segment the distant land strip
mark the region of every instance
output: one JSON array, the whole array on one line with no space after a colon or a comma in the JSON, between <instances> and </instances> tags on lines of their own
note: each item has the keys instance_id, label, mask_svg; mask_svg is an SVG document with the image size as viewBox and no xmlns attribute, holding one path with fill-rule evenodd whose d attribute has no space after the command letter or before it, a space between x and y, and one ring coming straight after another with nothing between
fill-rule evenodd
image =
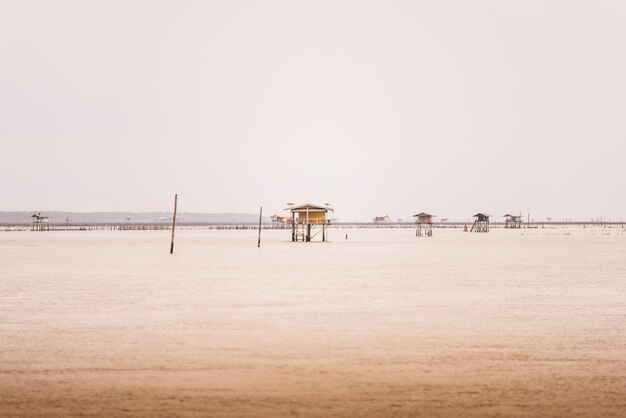
<instances>
[{"instance_id":1,"label":"distant land strip","mask_svg":"<svg viewBox=\"0 0 626 418\"><path fill-rule=\"evenodd\" d=\"M80 212L58 211L0 211L0 225L14 224L12 225L32 223L32 215L37 214L47 217L50 224L74 224L78 225L99 224L112 224L116 225L129 224L159 224L171 222L172 218L172 212ZM258 214L240 213L204 213L178 212L176 221L197 224L219 224L258 223ZM264 222L270 222L269 218L265 218Z\"/></svg>"}]
</instances>

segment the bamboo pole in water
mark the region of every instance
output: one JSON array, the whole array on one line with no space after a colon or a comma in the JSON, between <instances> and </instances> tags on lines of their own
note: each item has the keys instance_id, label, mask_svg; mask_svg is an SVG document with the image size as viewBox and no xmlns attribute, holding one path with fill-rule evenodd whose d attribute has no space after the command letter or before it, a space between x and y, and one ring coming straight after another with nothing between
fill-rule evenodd
<instances>
[{"instance_id":1,"label":"bamboo pole in water","mask_svg":"<svg viewBox=\"0 0 626 418\"><path fill-rule=\"evenodd\" d=\"M171 244L170 250L170 254L173 254L174 246L175 227L176 225L177 205L177 194L175 194L174 210L172 222Z\"/></svg>"},{"instance_id":2,"label":"bamboo pole in water","mask_svg":"<svg viewBox=\"0 0 626 418\"><path fill-rule=\"evenodd\" d=\"M258 235L258 248L260 248L261 238L261 233L262 215L262 205L260 208L259 224Z\"/></svg>"}]
</instances>

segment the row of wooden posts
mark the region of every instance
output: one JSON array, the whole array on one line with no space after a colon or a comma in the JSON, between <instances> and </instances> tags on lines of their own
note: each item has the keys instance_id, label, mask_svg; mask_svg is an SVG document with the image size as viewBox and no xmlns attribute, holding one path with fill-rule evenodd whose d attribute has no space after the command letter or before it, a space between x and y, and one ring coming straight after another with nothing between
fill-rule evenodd
<instances>
[{"instance_id":1,"label":"row of wooden posts","mask_svg":"<svg viewBox=\"0 0 626 418\"><path fill-rule=\"evenodd\" d=\"M174 209L172 222L171 241L170 250L170 254L173 254L174 250L175 227L176 227L177 204L178 200L177 194L175 194L174 205ZM258 247L260 248L261 241L262 219L262 205L260 208L259 222L258 233Z\"/></svg>"}]
</instances>

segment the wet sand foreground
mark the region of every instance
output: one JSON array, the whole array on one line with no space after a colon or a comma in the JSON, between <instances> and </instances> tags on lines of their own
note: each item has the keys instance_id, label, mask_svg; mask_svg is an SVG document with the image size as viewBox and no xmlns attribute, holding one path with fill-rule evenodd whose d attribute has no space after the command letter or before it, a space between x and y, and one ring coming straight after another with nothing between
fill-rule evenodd
<instances>
[{"instance_id":1,"label":"wet sand foreground","mask_svg":"<svg viewBox=\"0 0 626 418\"><path fill-rule=\"evenodd\" d=\"M255 231L179 231L175 255L170 257L168 232L4 232L0 240L0 416L213 416L217 417L286 416L371 417L432 416L601 416L626 417L626 234L623 229L492 230L489 234L465 234L457 230L435 230L432 238L415 238L413 230L330 230L330 243L290 243L288 231L263 231L263 248L257 249Z\"/></svg>"}]
</instances>

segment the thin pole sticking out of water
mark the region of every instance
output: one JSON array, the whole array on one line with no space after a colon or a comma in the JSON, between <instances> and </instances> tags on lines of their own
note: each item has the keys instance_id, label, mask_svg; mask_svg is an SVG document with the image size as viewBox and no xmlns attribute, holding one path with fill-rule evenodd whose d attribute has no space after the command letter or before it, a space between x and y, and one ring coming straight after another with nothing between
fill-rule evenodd
<instances>
[{"instance_id":1,"label":"thin pole sticking out of water","mask_svg":"<svg viewBox=\"0 0 626 418\"><path fill-rule=\"evenodd\" d=\"M262 213L262 205L260 208L259 224L258 237L258 248L260 248L261 240L261 231Z\"/></svg>"},{"instance_id":2,"label":"thin pole sticking out of water","mask_svg":"<svg viewBox=\"0 0 626 418\"><path fill-rule=\"evenodd\" d=\"M170 250L170 254L173 254L174 246L175 224L176 225L177 205L177 194L175 194L174 210L172 224L171 244Z\"/></svg>"}]
</instances>

